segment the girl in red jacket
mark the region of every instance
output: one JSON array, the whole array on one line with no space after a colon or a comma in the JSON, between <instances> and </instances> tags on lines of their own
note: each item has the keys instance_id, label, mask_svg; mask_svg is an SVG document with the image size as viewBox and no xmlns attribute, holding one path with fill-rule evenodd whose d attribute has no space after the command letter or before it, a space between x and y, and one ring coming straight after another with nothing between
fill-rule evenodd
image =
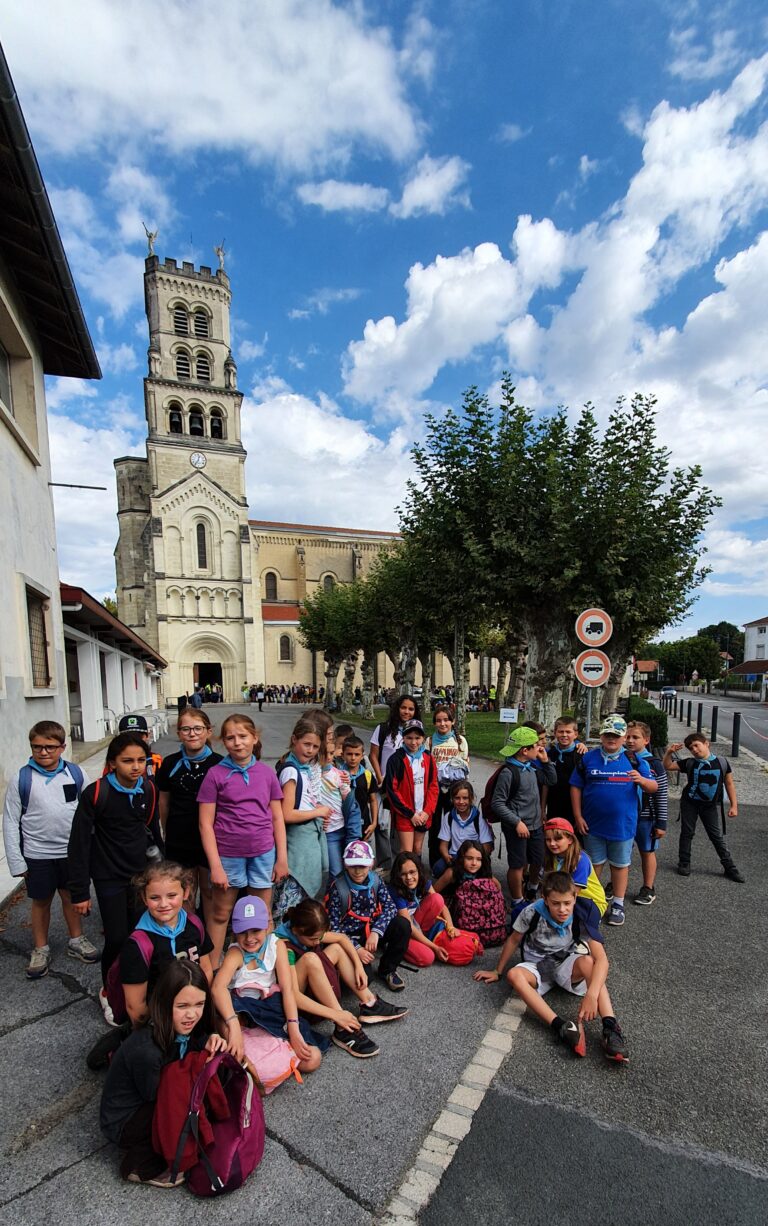
<instances>
[{"instance_id":1,"label":"girl in red jacket","mask_svg":"<svg viewBox=\"0 0 768 1226\"><path fill-rule=\"evenodd\" d=\"M403 730L403 745L389 759L385 781L385 790L398 834L400 851L411 852L420 857L425 834L430 827L438 798L437 771L433 757L425 748L425 730L420 720L409 720Z\"/></svg>"}]
</instances>

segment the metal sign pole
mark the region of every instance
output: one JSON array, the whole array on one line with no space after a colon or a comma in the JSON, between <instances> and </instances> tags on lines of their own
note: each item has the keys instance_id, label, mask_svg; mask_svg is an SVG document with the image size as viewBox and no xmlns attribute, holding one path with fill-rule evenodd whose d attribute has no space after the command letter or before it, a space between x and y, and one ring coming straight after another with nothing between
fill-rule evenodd
<instances>
[{"instance_id":1,"label":"metal sign pole","mask_svg":"<svg viewBox=\"0 0 768 1226\"><path fill-rule=\"evenodd\" d=\"M592 697L592 687L589 687L587 691L586 719L585 736L585 740L589 740L591 729Z\"/></svg>"}]
</instances>

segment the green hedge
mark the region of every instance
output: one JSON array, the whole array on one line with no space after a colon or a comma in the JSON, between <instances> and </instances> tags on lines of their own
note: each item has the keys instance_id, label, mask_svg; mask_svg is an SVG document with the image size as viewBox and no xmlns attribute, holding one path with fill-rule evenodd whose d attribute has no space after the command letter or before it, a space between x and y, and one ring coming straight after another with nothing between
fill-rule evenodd
<instances>
[{"instance_id":1,"label":"green hedge","mask_svg":"<svg viewBox=\"0 0 768 1226\"><path fill-rule=\"evenodd\" d=\"M636 720L648 724L651 729L651 746L663 752L668 744L668 720L667 713L639 696L634 694L629 696L627 714L627 720Z\"/></svg>"}]
</instances>

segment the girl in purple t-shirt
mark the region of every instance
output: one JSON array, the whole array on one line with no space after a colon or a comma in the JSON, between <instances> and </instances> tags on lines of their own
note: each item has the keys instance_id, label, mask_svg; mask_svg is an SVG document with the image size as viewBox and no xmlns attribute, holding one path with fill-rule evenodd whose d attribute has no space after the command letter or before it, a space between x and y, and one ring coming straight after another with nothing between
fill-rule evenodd
<instances>
[{"instance_id":1,"label":"girl in purple t-shirt","mask_svg":"<svg viewBox=\"0 0 768 1226\"><path fill-rule=\"evenodd\" d=\"M219 966L230 916L239 893L243 888L259 896L270 908L273 882L282 880L288 873L285 825L281 808L282 791L274 771L256 759L260 748L258 729L247 715L233 714L222 723L221 737L228 755L208 772L198 792L200 833L210 868L210 879L213 890L212 915L206 917L206 925L213 944L210 958L215 969Z\"/></svg>"}]
</instances>

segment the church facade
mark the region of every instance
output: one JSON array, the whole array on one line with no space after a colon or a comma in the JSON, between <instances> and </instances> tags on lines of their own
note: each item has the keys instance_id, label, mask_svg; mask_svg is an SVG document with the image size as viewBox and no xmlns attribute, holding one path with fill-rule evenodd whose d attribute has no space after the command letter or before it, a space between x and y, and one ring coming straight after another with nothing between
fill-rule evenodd
<instances>
[{"instance_id":1,"label":"church facade","mask_svg":"<svg viewBox=\"0 0 768 1226\"><path fill-rule=\"evenodd\" d=\"M303 647L298 638L299 604L317 587L349 582L366 574L378 553L397 539L393 533L249 519L244 470L246 454L241 439L242 398L230 345L231 286L221 256L218 270L149 255L145 261L145 302L149 331L148 371L143 383L147 427L146 456L116 458L119 537L115 551L118 615L169 662L164 684L166 699L190 692L195 684L221 683L225 701L238 701L244 683L323 685L323 660ZM382 652L377 663L378 684L391 684L391 666Z\"/></svg>"}]
</instances>

